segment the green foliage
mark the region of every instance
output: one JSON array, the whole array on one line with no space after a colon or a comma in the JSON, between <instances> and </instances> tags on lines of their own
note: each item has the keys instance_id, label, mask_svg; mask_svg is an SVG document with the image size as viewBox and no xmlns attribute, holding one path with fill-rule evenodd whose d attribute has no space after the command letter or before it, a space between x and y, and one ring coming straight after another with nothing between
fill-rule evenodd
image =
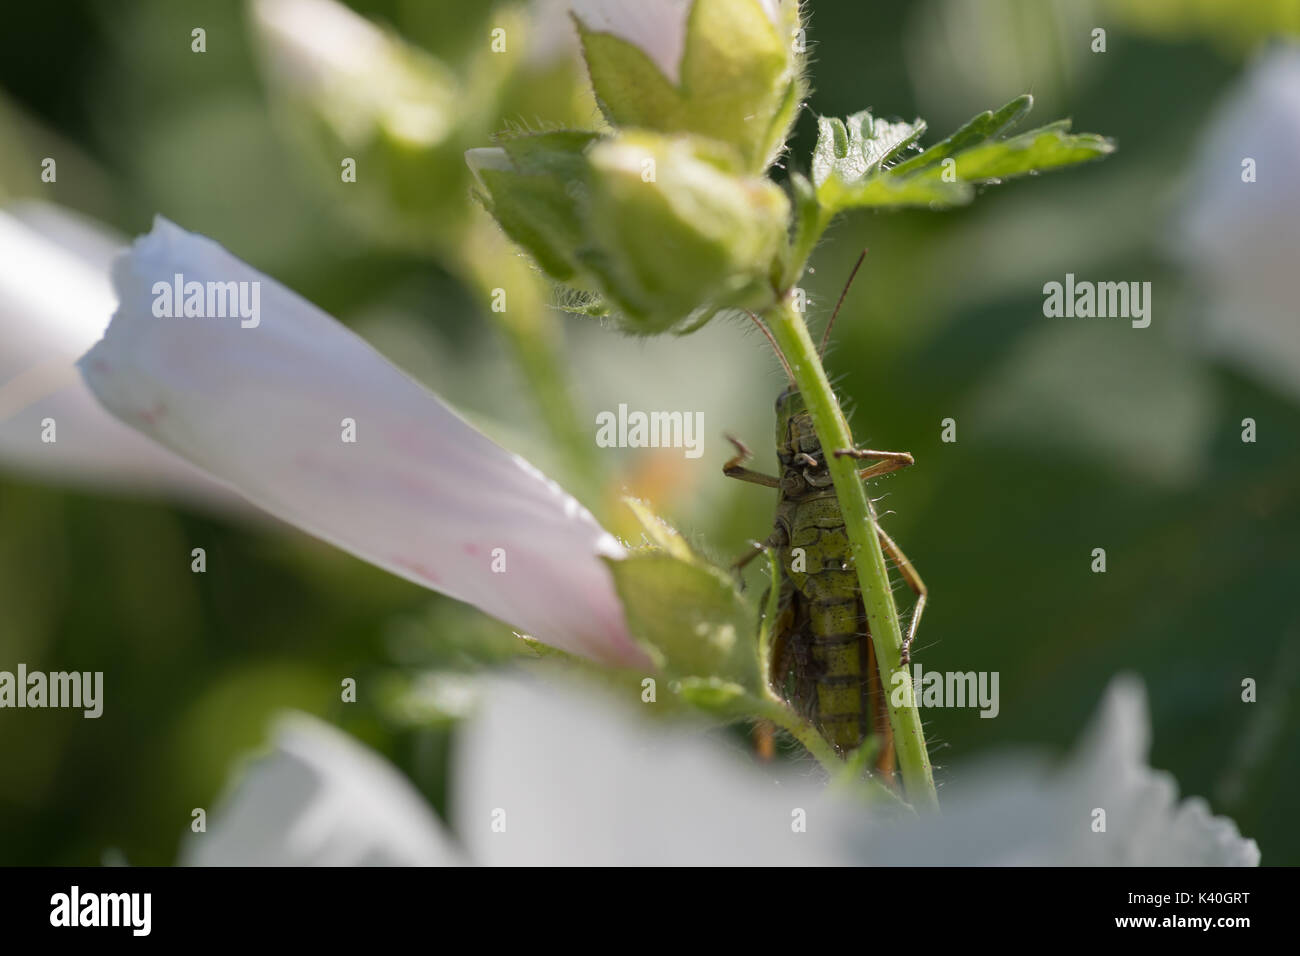
<instances>
[{"instance_id":1,"label":"green foliage","mask_svg":"<svg viewBox=\"0 0 1300 956\"><path fill-rule=\"evenodd\" d=\"M851 115L846 121L825 117L819 118L819 137L812 161L813 181L821 204L831 212L863 207L950 206L967 203L975 196L974 186L1092 161L1108 155L1115 147L1109 139L1095 134L1072 134L1067 119L1008 138L998 138L1030 109L1033 99L1026 93L997 110L981 113L947 138L912 157L899 160L905 151L914 146L926 127L924 121L892 122L876 119L867 111Z\"/></svg>"},{"instance_id":2,"label":"green foliage","mask_svg":"<svg viewBox=\"0 0 1300 956\"><path fill-rule=\"evenodd\" d=\"M755 643L756 622L752 609L739 593L731 576L694 553L678 533L639 502L628 502L645 528L650 547L609 563L633 635L646 647L666 674L673 678L698 677L707 684L689 684L696 699L707 702L732 701L737 695L721 685L738 684L742 692L757 687ZM721 684L709 684L710 679L719 679Z\"/></svg>"},{"instance_id":3,"label":"green foliage","mask_svg":"<svg viewBox=\"0 0 1300 956\"><path fill-rule=\"evenodd\" d=\"M509 237L529 252L545 272L559 282L573 282L580 267L578 251L583 242L579 211L571 184L584 182L586 175L585 152L597 134L567 131L505 138L501 148L471 150L466 157L482 188L479 196Z\"/></svg>"},{"instance_id":4,"label":"green foliage","mask_svg":"<svg viewBox=\"0 0 1300 956\"><path fill-rule=\"evenodd\" d=\"M774 300L769 278L783 251L789 204L783 191L769 181L746 175L736 150L716 140L683 135L664 136L644 131L627 131L607 138L590 133L568 131L505 138L499 148L471 150L466 157L482 188L482 199L504 229L554 279L597 294L618 312L623 329L639 334L652 334L697 325L723 308L764 308Z\"/></svg>"}]
</instances>

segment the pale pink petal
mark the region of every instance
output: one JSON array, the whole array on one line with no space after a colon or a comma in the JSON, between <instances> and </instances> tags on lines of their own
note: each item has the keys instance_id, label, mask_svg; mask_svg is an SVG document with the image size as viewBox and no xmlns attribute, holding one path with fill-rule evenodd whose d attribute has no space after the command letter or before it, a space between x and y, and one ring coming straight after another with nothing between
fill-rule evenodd
<instances>
[{"instance_id":1,"label":"pale pink petal","mask_svg":"<svg viewBox=\"0 0 1300 956\"><path fill-rule=\"evenodd\" d=\"M648 659L629 636L604 556L622 557L623 549L578 502L524 460L493 443L333 318L211 241L161 219L113 266L114 281L121 303L104 338L80 362L84 377L102 403L118 417L193 462L275 516L400 576L465 601L553 646L612 664L645 665ZM155 283L173 283L177 273L187 282L245 283L249 317L154 317ZM345 441L345 419L355 423L355 442ZM260 300L255 323L251 308L254 288Z\"/></svg>"},{"instance_id":2,"label":"pale pink petal","mask_svg":"<svg viewBox=\"0 0 1300 956\"><path fill-rule=\"evenodd\" d=\"M76 360L103 334L117 301L109 277L110 263L127 242L95 223L49 203L23 202L0 211L0 466L42 479L106 489L161 492L206 505L230 506L239 500L183 460L127 428L104 411L77 373ZM44 440L46 420L54 421L53 442Z\"/></svg>"}]
</instances>

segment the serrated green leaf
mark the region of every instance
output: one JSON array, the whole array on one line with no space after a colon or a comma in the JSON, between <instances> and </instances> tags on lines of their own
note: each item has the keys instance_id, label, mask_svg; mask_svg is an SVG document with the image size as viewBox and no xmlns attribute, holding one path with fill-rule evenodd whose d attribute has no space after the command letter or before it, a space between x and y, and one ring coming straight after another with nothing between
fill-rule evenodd
<instances>
[{"instance_id":1,"label":"serrated green leaf","mask_svg":"<svg viewBox=\"0 0 1300 956\"><path fill-rule=\"evenodd\" d=\"M1024 93L996 111L986 111L976 116L948 137L891 168L893 175L909 174L939 163L942 159L987 140L1010 128L1032 108L1032 96Z\"/></svg>"},{"instance_id":2,"label":"serrated green leaf","mask_svg":"<svg viewBox=\"0 0 1300 956\"><path fill-rule=\"evenodd\" d=\"M843 185L850 186L863 181L880 170L882 166L911 144L925 131L926 125L920 118L911 123L889 121L873 118L868 110L852 115L842 122L838 118L819 117L819 140L814 152L812 167L813 182L820 192L823 186L837 180Z\"/></svg>"},{"instance_id":3,"label":"serrated green leaf","mask_svg":"<svg viewBox=\"0 0 1300 956\"><path fill-rule=\"evenodd\" d=\"M1028 132L1007 140L989 143L964 151L955 157L957 178L973 182L990 182L1094 160L1109 154L1114 148L1112 141L1095 134L1070 134L1067 124L1056 124Z\"/></svg>"},{"instance_id":4,"label":"serrated green leaf","mask_svg":"<svg viewBox=\"0 0 1300 956\"><path fill-rule=\"evenodd\" d=\"M889 162L915 141L925 124L885 123L862 113L849 117L846 123L825 116L819 120L820 135L812 165L819 203L831 213L850 208L942 207L964 204L974 198L974 184L992 183L1098 159L1113 151L1114 143L1096 134L1071 134L1069 120L1063 120L1008 138L997 140L1032 107L1032 98L1026 93L997 110L981 113L941 142L890 167Z\"/></svg>"}]
</instances>

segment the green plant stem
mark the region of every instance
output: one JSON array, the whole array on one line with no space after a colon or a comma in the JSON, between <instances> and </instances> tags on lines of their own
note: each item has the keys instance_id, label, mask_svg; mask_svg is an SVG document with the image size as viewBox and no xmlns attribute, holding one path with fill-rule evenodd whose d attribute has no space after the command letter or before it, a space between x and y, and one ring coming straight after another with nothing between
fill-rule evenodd
<instances>
[{"instance_id":1,"label":"green plant stem","mask_svg":"<svg viewBox=\"0 0 1300 956\"><path fill-rule=\"evenodd\" d=\"M759 715L771 721L796 738L833 777L842 769L843 763L834 750L815 728L801 719L782 702L773 699L765 695L758 710Z\"/></svg>"},{"instance_id":2,"label":"green plant stem","mask_svg":"<svg viewBox=\"0 0 1300 956\"><path fill-rule=\"evenodd\" d=\"M901 665L902 636L886 564L876 532L875 515L857 471L857 459L834 456L833 450L854 447L852 437L802 316L795 311L787 294L767 315L770 328L787 359L819 438L845 521L888 708L898 765L909 801L918 809L938 809L931 765L908 672ZM901 684L906 690L901 696L892 691ZM903 696L904 704L895 706L894 697Z\"/></svg>"}]
</instances>

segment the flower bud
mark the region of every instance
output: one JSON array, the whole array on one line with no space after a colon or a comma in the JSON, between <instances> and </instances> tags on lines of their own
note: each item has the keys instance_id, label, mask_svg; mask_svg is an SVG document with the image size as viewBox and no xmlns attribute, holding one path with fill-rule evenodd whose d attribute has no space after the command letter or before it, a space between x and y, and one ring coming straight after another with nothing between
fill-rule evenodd
<instances>
[{"instance_id":1,"label":"flower bud","mask_svg":"<svg viewBox=\"0 0 1300 956\"><path fill-rule=\"evenodd\" d=\"M573 10L595 95L606 118L616 127L637 127L666 133L691 132L721 140L738 149L749 172L762 172L781 151L805 89L798 3L786 0L574 0Z\"/></svg>"},{"instance_id":2,"label":"flower bud","mask_svg":"<svg viewBox=\"0 0 1300 956\"><path fill-rule=\"evenodd\" d=\"M788 199L780 188L768 181L739 174L735 158L704 141L682 136L668 138L637 132L598 142L590 149L590 190L586 205L587 229L593 244L585 265L597 275L602 291L625 315L632 330L647 333L663 332L689 318L707 318L720 308L765 308L773 299L771 274L785 242L789 211Z\"/></svg>"},{"instance_id":3,"label":"flower bud","mask_svg":"<svg viewBox=\"0 0 1300 956\"><path fill-rule=\"evenodd\" d=\"M664 137L644 130L603 137L591 133L559 132L506 139L498 148L470 150L466 158L484 194L484 202L507 234L528 251L551 278L602 297L607 308L618 312L627 331L652 335L707 318L722 308L763 308L772 302L772 278L785 245L789 206L785 193L771 181L745 174L739 156L723 143L689 136Z\"/></svg>"}]
</instances>

